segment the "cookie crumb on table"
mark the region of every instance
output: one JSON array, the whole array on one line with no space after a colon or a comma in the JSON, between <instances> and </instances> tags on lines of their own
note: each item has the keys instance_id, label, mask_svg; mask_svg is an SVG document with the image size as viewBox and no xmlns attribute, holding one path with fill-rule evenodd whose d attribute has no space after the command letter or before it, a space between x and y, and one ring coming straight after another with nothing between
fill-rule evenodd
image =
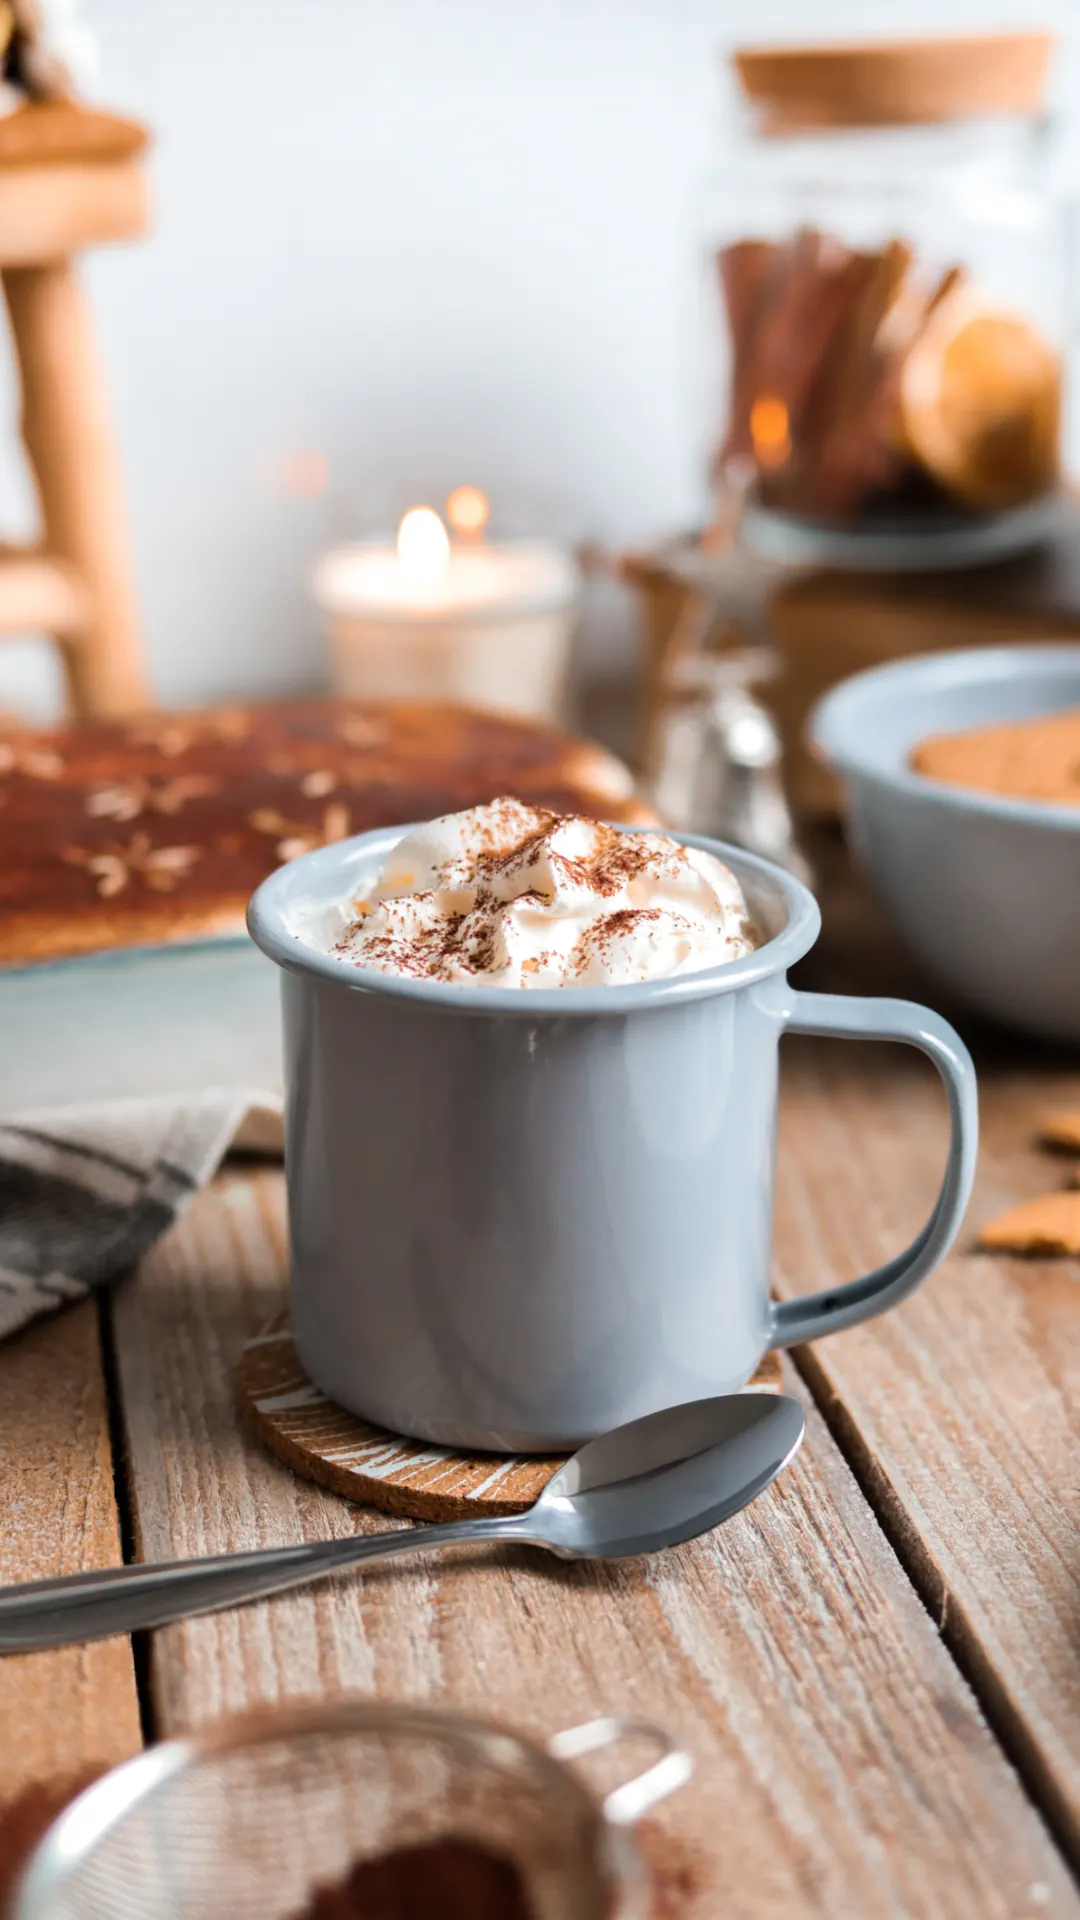
<instances>
[{"instance_id":1,"label":"cookie crumb on table","mask_svg":"<svg viewBox=\"0 0 1080 1920\"><path fill-rule=\"evenodd\" d=\"M1080 1153L1080 1110L1044 1114L1040 1119L1038 1137L1040 1144Z\"/></svg>"},{"instance_id":2,"label":"cookie crumb on table","mask_svg":"<svg viewBox=\"0 0 1080 1920\"><path fill-rule=\"evenodd\" d=\"M1065 1191L1053 1193L1026 1201L1009 1210L981 1229L977 1244L981 1249L1026 1254L1059 1255L1080 1255L1080 1186Z\"/></svg>"}]
</instances>

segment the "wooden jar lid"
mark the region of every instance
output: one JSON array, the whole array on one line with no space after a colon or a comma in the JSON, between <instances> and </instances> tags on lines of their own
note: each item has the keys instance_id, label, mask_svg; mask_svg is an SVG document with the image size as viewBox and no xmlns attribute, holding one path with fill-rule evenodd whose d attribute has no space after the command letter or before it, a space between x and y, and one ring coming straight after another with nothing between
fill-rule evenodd
<instances>
[{"instance_id":1,"label":"wooden jar lid","mask_svg":"<svg viewBox=\"0 0 1080 1920\"><path fill-rule=\"evenodd\" d=\"M759 131L780 134L831 128L924 124L982 117L1028 117L1041 113L1054 37L1048 33L1024 32L947 38L740 49L733 53L733 64L745 97L759 111Z\"/></svg>"}]
</instances>

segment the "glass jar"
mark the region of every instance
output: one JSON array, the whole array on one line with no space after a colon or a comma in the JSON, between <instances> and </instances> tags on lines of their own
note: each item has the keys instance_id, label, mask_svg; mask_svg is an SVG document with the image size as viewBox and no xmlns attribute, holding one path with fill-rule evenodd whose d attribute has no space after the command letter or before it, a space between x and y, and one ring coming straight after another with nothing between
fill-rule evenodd
<instances>
[{"instance_id":1,"label":"glass jar","mask_svg":"<svg viewBox=\"0 0 1080 1920\"><path fill-rule=\"evenodd\" d=\"M1040 107L1049 42L1044 36L735 55L742 94L710 173L704 216L715 312L717 284L727 345L716 477L774 515L851 528L906 515L933 528L1026 514L1053 496L1058 479L1067 312L1065 206L1054 185L1055 130Z\"/></svg>"}]
</instances>

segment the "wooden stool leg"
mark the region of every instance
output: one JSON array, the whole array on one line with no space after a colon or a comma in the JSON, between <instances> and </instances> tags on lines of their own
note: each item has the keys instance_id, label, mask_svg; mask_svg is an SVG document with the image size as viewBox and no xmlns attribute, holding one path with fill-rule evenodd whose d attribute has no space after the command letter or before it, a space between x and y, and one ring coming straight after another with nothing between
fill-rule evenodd
<instances>
[{"instance_id":1,"label":"wooden stool leg","mask_svg":"<svg viewBox=\"0 0 1080 1920\"><path fill-rule=\"evenodd\" d=\"M145 709L151 695L142 650L119 466L90 315L71 261L60 260L41 265L3 269L1 277L21 372L24 440L38 485L47 552L70 563L88 589L93 609L86 628L78 635L54 635L63 650L71 707L76 716L121 715Z\"/></svg>"}]
</instances>

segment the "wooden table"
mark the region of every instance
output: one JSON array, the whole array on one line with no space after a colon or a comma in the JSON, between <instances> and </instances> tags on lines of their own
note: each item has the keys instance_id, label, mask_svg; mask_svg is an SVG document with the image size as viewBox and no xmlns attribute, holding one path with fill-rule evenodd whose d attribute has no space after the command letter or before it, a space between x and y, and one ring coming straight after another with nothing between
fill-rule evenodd
<instances>
[{"instance_id":1,"label":"wooden table","mask_svg":"<svg viewBox=\"0 0 1080 1920\"><path fill-rule=\"evenodd\" d=\"M645 1840L658 1872L658 1915L956 1920L1080 1914L1080 1279L1076 1264L998 1259L972 1251L972 1228L1011 1202L1063 1182L1063 1171L1032 1145L1033 1118L1044 1105L1080 1104L1080 1062L975 1037L983 1075L984 1148L970 1224L945 1268L900 1311L795 1355L785 1373L808 1407L808 1441L790 1472L752 1508L713 1536L646 1562L567 1566L524 1551L402 1566L125 1641L0 1661L0 1796L129 1755L142 1744L261 1701L342 1693L455 1701L540 1735L603 1710L635 1710L674 1727L696 1758L695 1780L653 1820ZM232 1373L241 1346L280 1300L284 1270L281 1172L232 1164L112 1300L78 1306L0 1349L4 1511L0 1555L8 1580L108 1563L119 1556L199 1553L390 1525L292 1477L241 1430ZM775 1286L784 1298L846 1278L899 1248L928 1208L945 1150L944 1100L928 1067L905 1050L797 1040L786 1042ZM814 978L854 983L842 895Z\"/></svg>"}]
</instances>

